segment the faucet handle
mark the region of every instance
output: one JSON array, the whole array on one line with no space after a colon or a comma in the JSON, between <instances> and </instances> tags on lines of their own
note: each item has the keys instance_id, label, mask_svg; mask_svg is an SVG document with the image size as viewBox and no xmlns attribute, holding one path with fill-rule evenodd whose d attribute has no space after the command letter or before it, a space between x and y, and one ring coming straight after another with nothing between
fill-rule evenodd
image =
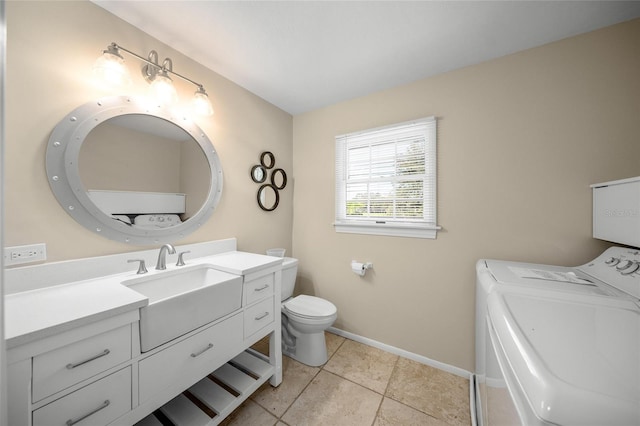
<instances>
[{"instance_id":1,"label":"faucet handle","mask_svg":"<svg viewBox=\"0 0 640 426\"><path fill-rule=\"evenodd\" d=\"M176 265L177 266L185 266L185 263L183 259L183 255L186 254L191 253L191 251L185 251L179 253L178 258Z\"/></svg>"},{"instance_id":2,"label":"faucet handle","mask_svg":"<svg viewBox=\"0 0 640 426\"><path fill-rule=\"evenodd\" d=\"M126 263L139 262L140 262L139 265L138 269L137 274L143 274L148 272L145 265L145 260L143 259L130 259L126 261L128 262Z\"/></svg>"}]
</instances>

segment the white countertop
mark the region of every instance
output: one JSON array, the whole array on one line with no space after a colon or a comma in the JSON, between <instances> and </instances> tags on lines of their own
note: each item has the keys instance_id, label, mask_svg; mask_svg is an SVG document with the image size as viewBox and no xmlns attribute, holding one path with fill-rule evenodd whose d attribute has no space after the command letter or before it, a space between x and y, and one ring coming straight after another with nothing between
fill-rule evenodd
<instances>
[{"instance_id":1,"label":"white countertop","mask_svg":"<svg viewBox=\"0 0 640 426\"><path fill-rule=\"evenodd\" d=\"M148 304L148 299L144 296L119 283L119 279L105 278L62 285L13 294L5 296L5 333L7 349L81 326L129 311L136 310Z\"/></svg>"},{"instance_id":2,"label":"white countertop","mask_svg":"<svg viewBox=\"0 0 640 426\"><path fill-rule=\"evenodd\" d=\"M33 341L57 334L80 326L139 309L149 304L148 298L124 285L122 281L140 276L134 271L107 276L5 295L5 338L8 349ZM258 254L233 251L225 253L185 260L188 265L209 264L218 270L238 275L245 275L271 267L276 267L282 263L282 259ZM180 268L173 265L167 265L167 272ZM164 273L149 268L149 275Z\"/></svg>"},{"instance_id":3,"label":"white countertop","mask_svg":"<svg viewBox=\"0 0 640 426\"><path fill-rule=\"evenodd\" d=\"M208 263L215 266L216 269L226 272L238 275L247 275L260 270L270 267L277 266L282 264L283 258L281 258L253 253L237 251L232 251L208 257L203 259Z\"/></svg>"}]
</instances>

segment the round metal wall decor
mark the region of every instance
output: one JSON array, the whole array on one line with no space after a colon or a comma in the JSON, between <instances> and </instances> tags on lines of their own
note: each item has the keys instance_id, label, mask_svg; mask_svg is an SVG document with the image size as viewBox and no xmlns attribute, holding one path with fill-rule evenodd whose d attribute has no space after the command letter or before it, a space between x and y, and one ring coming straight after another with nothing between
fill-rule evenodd
<instances>
[{"instance_id":1,"label":"round metal wall decor","mask_svg":"<svg viewBox=\"0 0 640 426\"><path fill-rule=\"evenodd\" d=\"M259 188L257 194L257 201L260 208L265 211L272 211L276 209L279 203L279 191L285 188L287 184L287 176L285 171L281 168L274 169L275 163L275 157L270 151L266 151L260 154L260 164L255 165L251 168L250 173L251 179L256 183L262 184ZM271 170L270 178L269 179L270 183L264 183L267 179L268 171Z\"/></svg>"}]
</instances>

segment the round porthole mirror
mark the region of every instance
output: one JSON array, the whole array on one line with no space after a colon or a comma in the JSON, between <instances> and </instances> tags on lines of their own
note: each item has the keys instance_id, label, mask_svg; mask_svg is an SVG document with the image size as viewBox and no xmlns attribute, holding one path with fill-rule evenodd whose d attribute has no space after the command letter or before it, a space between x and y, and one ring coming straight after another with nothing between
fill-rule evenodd
<instances>
[{"instance_id":1,"label":"round porthole mirror","mask_svg":"<svg viewBox=\"0 0 640 426\"><path fill-rule=\"evenodd\" d=\"M220 200L222 189L222 167L212 143L201 128L189 119L175 116L172 112L129 97L122 96L106 98L77 107L55 127L48 142L46 156L46 171L50 186L56 198L65 211L86 228L110 239L137 245L156 244L178 240L195 231L207 221Z\"/></svg>"}]
</instances>

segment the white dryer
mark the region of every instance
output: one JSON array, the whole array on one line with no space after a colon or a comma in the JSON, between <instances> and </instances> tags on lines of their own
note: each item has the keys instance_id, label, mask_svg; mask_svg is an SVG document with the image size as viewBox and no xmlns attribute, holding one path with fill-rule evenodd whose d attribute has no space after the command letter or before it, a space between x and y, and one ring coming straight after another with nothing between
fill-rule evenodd
<instances>
[{"instance_id":1,"label":"white dryer","mask_svg":"<svg viewBox=\"0 0 640 426\"><path fill-rule=\"evenodd\" d=\"M479 285L492 288L486 296L485 318L478 321L482 328L477 330L476 405L478 423L482 425L572 425L581 424L604 425L640 425L640 272L640 250L613 246L592 262L575 269L517 263L499 265L522 274L532 271L553 273L555 282L525 277L501 284L490 274L492 262L487 262L489 275L479 279ZM564 275L570 280L589 280L589 284L559 282ZM532 281L541 281L540 285L534 286ZM633 292L620 291L619 286ZM615 267L630 265L624 270Z\"/></svg>"},{"instance_id":2,"label":"white dryer","mask_svg":"<svg viewBox=\"0 0 640 426\"><path fill-rule=\"evenodd\" d=\"M591 262L576 268L485 260L477 263L476 304L476 420L481 425L568 425L581 424L604 425L640 425L640 250L628 247L611 247ZM624 244L640 245L640 238L630 238L640 226L640 177L627 180L594 186L594 237L617 241L618 235L625 235ZM631 233L621 232L618 222L610 216L623 215ZM611 185L617 193L625 196L622 203L617 203L618 197L603 197ZM608 207L596 205L596 200L607 199ZM608 231L609 225L613 225L614 233ZM631 192L621 191L619 184ZM604 215L606 220L595 219Z\"/></svg>"},{"instance_id":3,"label":"white dryer","mask_svg":"<svg viewBox=\"0 0 640 426\"><path fill-rule=\"evenodd\" d=\"M619 290L594 280L576 268L515 262L482 259L476 263L476 312L475 316L476 356L476 371L478 380L482 380L486 370L485 349L488 337L486 328L487 308L487 297L497 288L519 288L528 287L538 289L542 291L551 291L574 294L609 296L624 296Z\"/></svg>"}]
</instances>

